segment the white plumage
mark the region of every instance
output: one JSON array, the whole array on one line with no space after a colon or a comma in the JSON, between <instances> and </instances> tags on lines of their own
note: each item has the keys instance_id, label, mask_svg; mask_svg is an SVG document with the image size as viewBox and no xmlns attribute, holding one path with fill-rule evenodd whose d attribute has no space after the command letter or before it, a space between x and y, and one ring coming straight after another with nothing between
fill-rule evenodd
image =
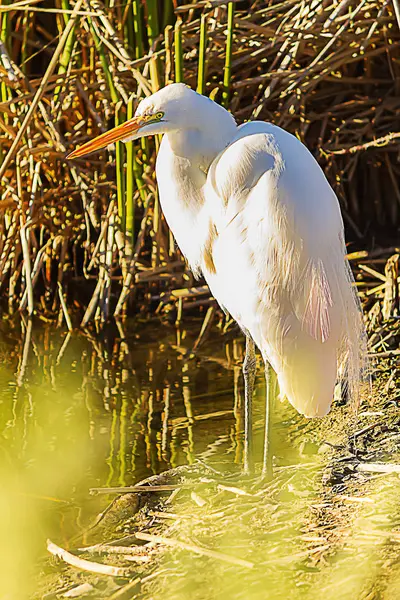
<instances>
[{"instance_id":1,"label":"white plumage","mask_svg":"<svg viewBox=\"0 0 400 600\"><path fill-rule=\"evenodd\" d=\"M326 415L331 405L339 365L347 361L347 371L353 394L357 394L363 338L363 327L358 303L351 285L352 278L345 257L343 225L338 201L316 160L297 138L278 127L262 122L251 122L236 128L228 112L206 100L198 141L186 139L185 130L167 133L163 140L157 161L157 173L162 209L181 249L195 273L202 272L215 298L250 336L277 374L281 392L299 412L309 417ZM214 150L215 156L207 155L207 145L202 156L202 140L210 136L219 139L221 147ZM211 248L212 264L204 259L211 227L215 227ZM187 88L179 86L179 95L201 102L196 94ZM161 96L167 90L161 90L159 107L165 109ZM191 124L199 118L194 109Z\"/></svg>"},{"instance_id":2,"label":"white plumage","mask_svg":"<svg viewBox=\"0 0 400 600\"><path fill-rule=\"evenodd\" d=\"M157 133L164 134L157 160L156 172L163 212L180 248L195 274L203 274L216 300L238 323L247 336L252 339L261 352L265 362L271 364L277 374L281 392L299 412L309 417L325 415L329 411L340 367L346 374L352 395L357 396L364 351L364 332L360 309L352 284L352 276L345 257L344 232L338 200L314 157L297 138L278 127L264 122L250 122L238 127L230 114L219 105L180 84L173 84L142 101L133 120L118 128L77 150L72 154L80 155L118 139L128 140Z\"/></svg>"}]
</instances>

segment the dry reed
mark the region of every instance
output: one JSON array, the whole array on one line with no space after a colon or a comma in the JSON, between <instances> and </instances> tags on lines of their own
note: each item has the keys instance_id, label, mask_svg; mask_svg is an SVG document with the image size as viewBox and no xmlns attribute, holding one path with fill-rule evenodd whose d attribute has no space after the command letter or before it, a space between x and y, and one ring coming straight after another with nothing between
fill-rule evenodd
<instances>
[{"instance_id":1,"label":"dry reed","mask_svg":"<svg viewBox=\"0 0 400 600\"><path fill-rule=\"evenodd\" d=\"M136 309L159 305L158 312L178 311L178 320L183 308L200 307L205 312L213 302L202 285L196 286L173 242L160 210L154 176L156 141L147 140L72 163L65 161L66 152L132 114L139 100L172 80L183 81L229 107L239 121L264 118L288 129L304 141L319 160L340 199L350 237L365 245L367 236L393 231L400 221L400 201L398 151L400 65L397 57L400 37L392 3L387 0L335 1L298 3L293 0L266 2L149 2L105 3L95 0L71 3L67 0L56 0L56 9L48 10L34 2L0 5L0 168L1 172L0 225L0 293L8 300L7 311L22 309L63 320L66 306L80 309L71 315L76 325L77 315L85 312L84 325L94 317L103 322L113 315L123 316L134 301Z\"/></svg>"}]
</instances>

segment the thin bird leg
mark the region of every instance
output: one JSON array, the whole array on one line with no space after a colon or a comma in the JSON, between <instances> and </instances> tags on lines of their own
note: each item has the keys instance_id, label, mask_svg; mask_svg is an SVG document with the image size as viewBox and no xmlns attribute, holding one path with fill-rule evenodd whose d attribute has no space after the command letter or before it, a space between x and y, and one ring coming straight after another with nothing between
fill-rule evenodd
<instances>
[{"instance_id":1,"label":"thin bird leg","mask_svg":"<svg viewBox=\"0 0 400 600\"><path fill-rule=\"evenodd\" d=\"M265 424L264 443L263 456L262 479L272 479L272 455L270 449L270 422L271 400L275 391L274 379L272 376L272 369L269 363L266 360L265 365L266 398L265 399Z\"/></svg>"},{"instance_id":2,"label":"thin bird leg","mask_svg":"<svg viewBox=\"0 0 400 600\"><path fill-rule=\"evenodd\" d=\"M249 474L254 471L254 462L252 438L252 402L256 369L256 365L255 346L253 340L248 336L246 336L246 353L242 368L244 377L245 393L245 429L244 452L244 470L245 474Z\"/></svg>"}]
</instances>

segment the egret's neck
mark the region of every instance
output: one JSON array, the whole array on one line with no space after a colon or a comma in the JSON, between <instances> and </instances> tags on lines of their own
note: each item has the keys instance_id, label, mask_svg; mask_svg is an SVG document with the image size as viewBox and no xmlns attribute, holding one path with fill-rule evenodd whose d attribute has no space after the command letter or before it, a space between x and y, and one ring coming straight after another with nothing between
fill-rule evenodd
<instances>
[{"instance_id":1,"label":"egret's neck","mask_svg":"<svg viewBox=\"0 0 400 600\"><path fill-rule=\"evenodd\" d=\"M225 123L219 123L218 128L207 127L203 129L197 128L185 128L181 130L172 131L167 133L168 139L171 149L176 156L186 159L191 165L192 168L197 168L206 173L212 162L221 151L228 146L234 136L237 129L236 125L231 118Z\"/></svg>"},{"instance_id":2,"label":"egret's neck","mask_svg":"<svg viewBox=\"0 0 400 600\"><path fill-rule=\"evenodd\" d=\"M203 131L199 129L182 128L178 131L169 131L165 133L157 158L156 170L162 208L169 226L172 231L181 250L186 257L194 272L198 272L201 260L200 254L204 244L208 229L208 220L202 217L205 198L203 191L206 182L208 169L215 158L233 139L237 128L231 117L227 126L220 126L212 132L207 128Z\"/></svg>"}]
</instances>

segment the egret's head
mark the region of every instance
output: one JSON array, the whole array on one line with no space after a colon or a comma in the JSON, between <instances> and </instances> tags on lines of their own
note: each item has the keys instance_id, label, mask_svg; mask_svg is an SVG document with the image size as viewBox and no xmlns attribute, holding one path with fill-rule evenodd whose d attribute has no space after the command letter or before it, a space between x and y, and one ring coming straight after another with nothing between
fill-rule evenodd
<instances>
[{"instance_id":1,"label":"egret's head","mask_svg":"<svg viewBox=\"0 0 400 600\"><path fill-rule=\"evenodd\" d=\"M117 141L127 142L145 136L166 133L187 128L203 128L206 119L215 119L217 124L219 118L221 118L220 111L229 114L221 107L209 99L198 94L183 84L177 83L168 86L141 101L133 118L90 141L69 154L68 158L75 158L101 149Z\"/></svg>"}]
</instances>

